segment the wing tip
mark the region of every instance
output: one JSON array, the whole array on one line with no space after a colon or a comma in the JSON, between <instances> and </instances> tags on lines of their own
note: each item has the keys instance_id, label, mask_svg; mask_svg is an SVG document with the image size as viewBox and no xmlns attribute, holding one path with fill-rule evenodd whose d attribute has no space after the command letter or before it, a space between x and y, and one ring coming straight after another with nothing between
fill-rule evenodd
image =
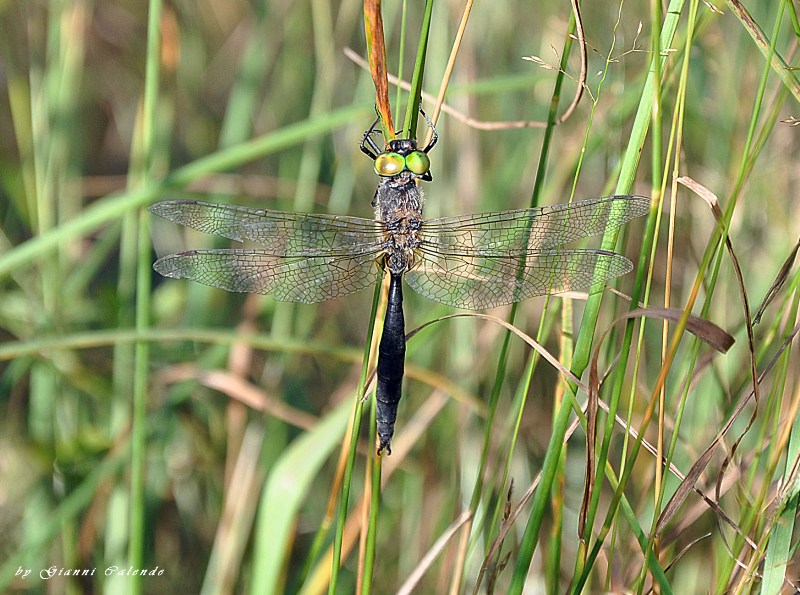
<instances>
[{"instance_id":1,"label":"wing tip","mask_svg":"<svg viewBox=\"0 0 800 595\"><path fill-rule=\"evenodd\" d=\"M188 199L175 199L173 200L168 200L156 202L148 207L148 211L158 216L168 218L169 208L179 205L194 205L203 204L199 201Z\"/></svg>"},{"instance_id":2,"label":"wing tip","mask_svg":"<svg viewBox=\"0 0 800 595\"><path fill-rule=\"evenodd\" d=\"M178 279L183 278L175 269L172 265L174 258L188 255L190 254L185 252L183 253L173 254L157 259L153 265L153 270L159 274L165 277Z\"/></svg>"}]
</instances>

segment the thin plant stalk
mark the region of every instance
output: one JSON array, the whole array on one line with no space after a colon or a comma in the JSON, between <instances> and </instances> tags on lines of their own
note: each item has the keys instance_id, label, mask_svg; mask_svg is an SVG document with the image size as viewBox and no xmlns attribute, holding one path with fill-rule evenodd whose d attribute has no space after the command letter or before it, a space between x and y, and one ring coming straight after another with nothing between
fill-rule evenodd
<instances>
[{"instance_id":1,"label":"thin plant stalk","mask_svg":"<svg viewBox=\"0 0 800 595\"><path fill-rule=\"evenodd\" d=\"M688 21L683 60L677 93L678 99L673 115L666 159L673 162L672 181L672 196L676 196L676 181L680 164L680 152L683 137L684 117L690 60L699 4L696 0L691 0L688 13ZM681 399L678 408L678 414L674 423L674 430L665 456L659 452L656 461L658 469L662 468L660 462L664 460L664 469L670 468L679 438L679 431L685 409L686 399ZM664 303L667 308L671 306L672 256L673 252L676 209L673 202L673 207L670 211L669 232L669 243L667 251L667 268ZM657 537L656 526L659 514L654 514L645 551L647 556L652 556ZM666 482L654 487L656 499L654 505L654 511L661 511L666 491ZM662 365L666 361L668 345L668 326L665 321L662 334ZM641 351L645 326L644 322L640 327L637 345L637 352ZM661 430L666 402L663 398L659 405L660 416L659 431ZM640 591L645 583L647 565L643 565L639 578ZM644 303L648 302L652 272L647 282ZM655 262L655 249L658 240L654 239L650 262ZM666 179L659 189L661 198L665 195ZM638 373L639 362L637 358L634 374ZM633 419L632 410L628 411L628 420ZM658 447L662 447L662 438L659 437ZM660 211L664 201L659 201ZM671 159L673 146L675 157ZM666 395L666 391L662 390L660 395Z\"/></svg>"},{"instance_id":2,"label":"thin plant stalk","mask_svg":"<svg viewBox=\"0 0 800 595\"><path fill-rule=\"evenodd\" d=\"M629 143L624 157L616 192L627 193L632 185L639 158L653 110L655 85L651 79L657 74L652 66L643 88ZM652 211L645 225L645 233L633 287L631 307L635 307L643 292L648 269L647 258L655 236L657 218L656 211ZM622 341L621 356L614 373L608 419L613 419L619 407L625 371L632 344L634 325L630 320L626 326ZM661 31L659 48L660 66L658 72L662 71L675 33L685 0L673 0L668 7ZM579 375L587 366L591 335L580 340L585 329L582 321L578 343L581 355L578 366L572 371ZM572 586L575 593L580 590L593 563L595 552L587 555L579 580ZM600 294L590 296L584 315L584 320L597 318ZM587 528L593 525L599 501L599 491L595 490L590 504L587 516ZM606 432L597 458L600 462L607 460L610 447L611 432ZM604 236L602 247L612 246L616 239L616 230L609 237ZM623 472L620 480L623 489L627 478ZM598 465L598 474L604 472Z\"/></svg>"},{"instance_id":3,"label":"thin plant stalk","mask_svg":"<svg viewBox=\"0 0 800 595\"><path fill-rule=\"evenodd\" d=\"M146 422L149 357L149 343L141 341L135 344L134 382L133 387L131 459L131 504L129 562L133 568L144 568L146 534L145 507L146 476L145 463L147 452L147 426ZM145 84L142 117L141 172L131 172L138 183L145 185L153 176L156 129L158 124L157 107L159 86L161 38L160 24L162 7L162 0L150 0L148 8L148 27ZM138 229L136 314L136 330L142 332L148 328L150 313L150 237L147 213L143 208L139 216ZM140 593L143 587L142 576L138 574L131 579L130 593Z\"/></svg>"},{"instance_id":4,"label":"thin plant stalk","mask_svg":"<svg viewBox=\"0 0 800 595\"><path fill-rule=\"evenodd\" d=\"M376 285L370 319L369 334L366 340L362 361L362 369L356 396L355 411L352 424L351 439L345 470L342 483L334 536L332 563L328 594L333 595L336 591L339 569L342 563L342 553L344 532L348 514L348 507L357 451L358 438L363 412L363 405L366 388L367 373L371 359L372 338L378 316L378 304L380 300L381 289L380 285Z\"/></svg>"}]
</instances>

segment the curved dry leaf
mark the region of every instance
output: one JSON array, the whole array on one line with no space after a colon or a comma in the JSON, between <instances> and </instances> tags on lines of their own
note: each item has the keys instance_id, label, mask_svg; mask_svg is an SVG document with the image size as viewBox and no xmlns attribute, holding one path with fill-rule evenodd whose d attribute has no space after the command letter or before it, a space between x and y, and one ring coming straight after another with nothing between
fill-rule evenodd
<instances>
[{"instance_id":1,"label":"curved dry leaf","mask_svg":"<svg viewBox=\"0 0 800 595\"><path fill-rule=\"evenodd\" d=\"M376 108L383 122L383 129L391 135L394 130L388 92L388 72L386 66L386 54L383 23L380 4L380 0L365 0L364 7L365 31L369 53L369 67L376 93Z\"/></svg>"},{"instance_id":2,"label":"curved dry leaf","mask_svg":"<svg viewBox=\"0 0 800 595\"><path fill-rule=\"evenodd\" d=\"M720 353L726 353L735 343L734 337L712 322L697 316L690 314L686 324L686 330ZM677 323L685 312L680 309L648 306L631 311L639 316L660 319Z\"/></svg>"},{"instance_id":3,"label":"curved dry leaf","mask_svg":"<svg viewBox=\"0 0 800 595\"><path fill-rule=\"evenodd\" d=\"M747 334L751 377L753 385L753 397L755 406L746 427L732 445L728 454L720 469L717 479L716 491L718 499L725 472L737 449L746 434L755 422L758 411L759 395L759 384L754 339L753 325L749 305L749 301L743 275L727 229L725 221L716 196L709 190L691 178L683 177L676 180L686 186L709 203L712 212L725 238L725 244L731 259L737 279L741 297Z\"/></svg>"},{"instance_id":4,"label":"curved dry leaf","mask_svg":"<svg viewBox=\"0 0 800 595\"><path fill-rule=\"evenodd\" d=\"M516 335L529 345L566 378L577 385L585 391L586 387L579 379L554 356L550 352L528 335L509 323L495 316L479 313L471 312L469 313L460 313L443 316L429 321L425 323L408 333L406 336L407 341L416 334L425 328L435 323L449 319L454 318L470 317L484 319L498 324Z\"/></svg>"},{"instance_id":5,"label":"curved dry leaf","mask_svg":"<svg viewBox=\"0 0 800 595\"><path fill-rule=\"evenodd\" d=\"M579 517L579 534L583 534L585 529L589 504L594 487L595 467L595 447L597 431L597 411L599 404L599 393L600 383L598 365L600 348L606 336L614 326L620 322L635 318L647 317L678 322L684 315L684 311L672 308L646 307L632 310L616 318L600 336L595 347L590 363L588 400L587 407L587 445L586 470L583 499ZM689 332L721 353L725 353L734 343L734 338L712 322L690 314L686 323L685 330Z\"/></svg>"},{"instance_id":6,"label":"curved dry leaf","mask_svg":"<svg viewBox=\"0 0 800 595\"><path fill-rule=\"evenodd\" d=\"M800 239L798 241L781 267L775 279L767 291L758 310L753 318L754 325L759 323L766 309L777 295L787 279L790 271L793 265L800 247Z\"/></svg>"},{"instance_id":7,"label":"curved dry leaf","mask_svg":"<svg viewBox=\"0 0 800 595\"><path fill-rule=\"evenodd\" d=\"M754 394L754 390L752 390L740 400L726 423L689 472L684 480L680 484L660 515L656 527L656 534L661 533L695 486L697 479L707 466L714 452ZM763 380L800 331L800 323L798 323L756 380L758 385ZM716 484L719 486L719 479Z\"/></svg>"}]
</instances>

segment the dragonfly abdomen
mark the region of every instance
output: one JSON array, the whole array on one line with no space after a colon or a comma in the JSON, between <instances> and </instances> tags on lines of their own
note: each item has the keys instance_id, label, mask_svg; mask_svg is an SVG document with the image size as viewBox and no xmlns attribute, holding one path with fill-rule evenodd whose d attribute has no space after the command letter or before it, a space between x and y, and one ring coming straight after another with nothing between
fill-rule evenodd
<instances>
[{"instance_id":1,"label":"dragonfly abdomen","mask_svg":"<svg viewBox=\"0 0 800 595\"><path fill-rule=\"evenodd\" d=\"M379 440L378 454L385 449L391 454L390 444L394 429L401 392L402 381L404 373L405 341L404 319L402 303L402 275L391 273L387 308L382 336L379 346L379 355L377 367L376 417Z\"/></svg>"}]
</instances>

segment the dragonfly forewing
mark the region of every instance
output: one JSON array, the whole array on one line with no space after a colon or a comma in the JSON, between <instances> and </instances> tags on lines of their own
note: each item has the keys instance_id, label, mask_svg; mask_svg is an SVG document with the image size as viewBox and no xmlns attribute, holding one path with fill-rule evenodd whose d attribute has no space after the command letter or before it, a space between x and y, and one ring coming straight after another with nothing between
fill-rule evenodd
<instances>
[{"instance_id":1,"label":"dragonfly forewing","mask_svg":"<svg viewBox=\"0 0 800 595\"><path fill-rule=\"evenodd\" d=\"M559 246L583 238L603 233L608 227L618 227L630 220L646 214L650 206L650 198L626 194L578 201L545 207L494 212L433 219L424 222L420 233L424 250L433 254L483 255L488 256L516 256L525 252L532 254L538 251Z\"/></svg>"},{"instance_id":2,"label":"dragonfly forewing","mask_svg":"<svg viewBox=\"0 0 800 595\"><path fill-rule=\"evenodd\" d=\"M324 214L297 213L184 200L158 202L150 207L151 212L171 221L204 233L216 235L240 242L253 242L274 256L290 257L311 256L331 256L367 252L375 249L384 240L382 235L385 225L372 219Z\"/></svg>"},{"instance_id":3,"label":"dragonfly forewing","mask_svg":"<svg viewBox=\"0 0 800 595\"><path fill-rule=\"evenodd\" d=\"M385 225L372 219L318 214L293 213L182 200L157 203L150 208L153 213L189 228L241 242L249 242L257 247L250 249L228 249L189 251L160 258L154 265L156 271L167 277L191 279L207 285L234 292L270 294L280 301L313 303L348 295L374 284L382 274L375 262L384 252Z\"/></svg>"}]
</instances>

